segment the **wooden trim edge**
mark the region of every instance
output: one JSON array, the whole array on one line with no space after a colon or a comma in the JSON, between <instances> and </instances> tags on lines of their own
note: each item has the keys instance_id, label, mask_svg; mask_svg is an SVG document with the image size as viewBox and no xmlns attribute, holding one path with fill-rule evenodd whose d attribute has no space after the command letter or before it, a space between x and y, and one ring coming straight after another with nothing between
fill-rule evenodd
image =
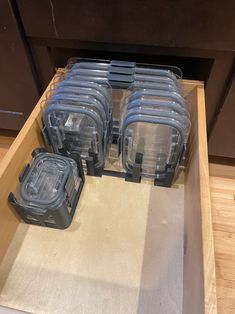
<instances>
[{"instance_id":1,"label":"wooden trim edge","mask_svg":"<svg viewBox=\"0 0 235 314\"><path fill-rule=\"evenodd\" d=\"M211 201L210 195L209 174L208 159L207 138L206 128L198 127L199 155L199 167L200 179L201 213L202 227L203 249L203 257L204 279L204 287L205 309L205 314L217 314L216 282L215 263L214 247L213 232L212 220ZM198 86L197 90L198 98L198 123L206 126L205 100L204 87Z\"/></svg>"}]
</instances>

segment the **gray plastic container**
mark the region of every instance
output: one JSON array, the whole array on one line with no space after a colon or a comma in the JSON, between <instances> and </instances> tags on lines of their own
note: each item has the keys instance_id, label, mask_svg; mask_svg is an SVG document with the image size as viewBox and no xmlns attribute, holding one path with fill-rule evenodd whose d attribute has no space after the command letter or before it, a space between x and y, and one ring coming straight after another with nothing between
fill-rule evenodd
<instances>
[{"instance_id":1,"label":"gray plastic container","mask_svg":"<svg viewBox=\"0 0 235 314\"><path fill-rule=\"evenodd\" d=\"M17 197L11 192L9 196L9 201L14 207L22 219L27 223L63 229L67 228L71 223L84 183L84 176L81 161L79 155L73 155L74 159L49 153L42 149L38 149L33 152L33 159L31 165L27 165L24 169L20 177L20 184Z\"/></svg>"}]
</instances>

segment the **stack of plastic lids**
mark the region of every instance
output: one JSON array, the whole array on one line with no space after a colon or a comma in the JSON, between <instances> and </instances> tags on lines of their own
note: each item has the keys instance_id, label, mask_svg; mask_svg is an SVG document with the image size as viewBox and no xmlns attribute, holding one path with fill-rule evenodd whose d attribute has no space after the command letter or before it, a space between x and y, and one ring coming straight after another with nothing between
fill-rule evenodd
<instances>
[{"instance_id":1,"label":"stack of plastic lids","mask_svg":"<svg viewBox=\"0 0 235 314\"><path fill-rule=\"evenodd\" d=\"M110 134L112 126L112 98L111 87L108 82L80 75L77 71L71 69L69 75L53 89L47 94L47 102L48 106L44 113L43 118L49 141L53 148L53 152L69 156L74 152L78 153L84 161L92 157L95 169L103 169L110 142Z\"/></svg>"},{"instance_id":2,"label":"stack of plastic lids","mask_svg":"<svg viewBox=\"0 0 235 314\"><path fill-rule=\"evenodd\" d=\"M121 126L122 152L122 164L128 173L132 173L137 162L141 167L141 176L152 177L156 179L159 185L171 185L174 176L184 153L190 129L190 117L185 100L182 96L178 77L170 70L159 69L155 71L155 80L148 75L142 77L142 81L134 81L129 88L129 95L125 101Z\"/></svg>"},{"instance_id":3,"label":"stack of plastic lids","mask_svg":"<svg viewBox=\"0 0 235 314\"><path fill-rule=\"evenodd\" d=\"M33 159L31 165L28 165L24 168L20 177L20 184L17 197L11 192L9 196L9 200L13 205L23 220L28 223L63 229L68 227L72 220L77 204L84 182L84 176L80 158L77 155L74 159L46 152L44 149L38 149L33 152Z\"/></svg>"},{"instance_id":4,"label":"stack of plastic lids","mask_svg":"<svg viewBox=\"0 0 235 314\"><path fill-rule=\"evenodd\" d=\"M152 65L140 64L133 62L110 60L112 61L102 60L89 59L75 58L71 58L68 62L66 69L66 77L72 77L76 76L85 80L92 80L98 82L108 82L112 87L119 88L128 88L132 83L141 82L151 82L160 84L164 83L169 85L172 84L172 80L175 81L182 76L182 72L176 67L167 67L172 70L165 71L166 66L158 66Z\"/></svg>"},{"instance_id":5,"label":"stack of plastic lids","mask_svg":"<svg viewBox=\"0 0 235 314\"><path fill-rule=\"evenodd\" d=\"M121 156L123 168L130 174L132 174L136 164L141 165L141 175L157 179L159 184L168 185L167 181L171 182L184 154L190 128L190 118L187 106L181 90L180 81L182 74L178 68L140 64L134 62L85 59L76 58L69 60L63 80L49 95L49 105L44 114L44 121L54 152L68 155L73 151L78 152L85 161L92 157L95 161L95 167L103 168L111 137L115 141L121 143ZM121 104L121 119L116 117L112 128L112 101L114 107ZM120 99L119 104L116 103L117 99L112 98L112 89L115 89L115 93ZM128 95L126 99L123 95Z\"/></svg>"},{"instance_id":6,"label":"stack of plastic lids","mask_svg":"<svg viewBox=\"0 0 235 314\"><path fill-rule=\"evenodd\" d=\"M128 173L132 173L136 163L141 163L141 176L153 177L158 180L159 184L167 185L168 180L171 185L172 179L184 153L190 129L190 118L186 103L181 91L180 80L182 73L178 68L174 67L165 68L148 65L137 64L133 62L117 61L93 60L73 59L67 67L68 71L67 77L76 76L82 77L86 80L91 80L109 83L113 88L126 89L129 96L124 102L121 123L122 163L124 168Z\"/></svg>"}]
</instances>

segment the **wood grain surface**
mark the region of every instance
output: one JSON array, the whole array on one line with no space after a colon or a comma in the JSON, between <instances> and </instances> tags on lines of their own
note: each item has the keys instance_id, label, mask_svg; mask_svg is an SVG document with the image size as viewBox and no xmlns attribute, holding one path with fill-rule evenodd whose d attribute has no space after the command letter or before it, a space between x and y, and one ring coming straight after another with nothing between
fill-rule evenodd
<instances>
[{"instance_id":1,"label":"wood grain surface","mask_svg":"<svg viewBox=\"0 0 235 314\"><path fill-rule=\"evenodd\" d=\"M2 135L0 135L0 163L1 161L9 149L15 138L10 136Z\"/></svg>"},{"instance_id":2,"label":"wood grain surface","mask_svg":"<svg viewBox=\"0 0 235 314\"><path fill-rule=\"evenodd\" d=\"M45 98L46 90L18 135L2 160L0 166L0 190L1 188L0 198L0 263L13 237L19 223L19 220L11 206L8 202L8 196L10 192L16 190L18 183L18 178L23 168L31 159L31 153L34 148L44 146L44 143L41 134L41 129L42 123L39 114L41 111L41 103Z\"/></svg>"},{"instance_id":3,"label":"wood grain surface","mask_svg":"<svg viewBox=\"0 0 235 314\"><path fill-rule=\"evenodd\" d=\"M216 177L210 177L211 192L213 216L213 223L215 247L216 267L217 285L218 314L231 314L235 313L235 199L235 179Z\"/></svg>"},{"instance_id":4,"label":"wood grain surface","mask_svg":"<svg viewBox=\"0 0 235 314\"><path fill-rule=\"evenodd\" d=\"M183 269L183 204L184 200L183 185L171 189L153 187L149 182L138 184L128 183L119 178L105 177L99 178L87 177L84 190L73 222L70 228L64 231L20 224L10 248L0 268L1 278L8 272L8 267L15 247L18 251L0 296L0 304L14 308L34 313L108 313L123 313L127 314L140 313L162 313L167 314L182 313ZM15 241L23 236L23 240L19 249Z\"/></svg>"},{"instance_id":5,"label":"wood grain surface","mask_svg":"<svg viewBox=\"0 0 235 314\"><path fill-rule=\"evenodd\" d=\"M235 166L220 164L215 163L211 163L210 162L209 167L210 176L226 178L235 179Z\"/></svg>"},{"instance_id":6,"label":"wood grain surface","mask_svg":"<svg viewBox=\"0 0 235 314\"><path fill-rule=\"evenodd\" d=\"M192 127L189 142L189 150L188 163L185 174L185 212L184 216L185 226L185 244L184 267L184 283L183 314L196 314L200 313L213 314L217 313L216 296L216 289L215 266L213 238L211 208L209 184L208 158L205 113L205 98L203 85L199 85L196 89L192 90L188 97L189 105L191 102L191 115Z\"/></svg>"}]
</instances>

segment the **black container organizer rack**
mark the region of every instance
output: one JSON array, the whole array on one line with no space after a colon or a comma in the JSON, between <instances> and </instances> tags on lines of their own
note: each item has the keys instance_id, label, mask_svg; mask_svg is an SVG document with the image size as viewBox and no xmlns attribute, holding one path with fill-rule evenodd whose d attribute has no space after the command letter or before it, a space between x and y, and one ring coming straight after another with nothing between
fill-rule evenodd
<instances>
[{"instance_id":1,"label":"black container organizer rack","mask_svg":"<svg viewBox=\"0 0 235 314\"><path fill-rule=\"evenodd\" d=\"M79 155L72 155L73 159L62 156L49 153L43 148L37 148L32 153L33 159L31 165L27 164L23 170L19 178L20 183L18 192L16 197L11 191L8 199L19 215L26 223L54 228L65 229L71 224L77 205L84 183L84 175L81 160Z\"/></svg>"},{"instance_id":2,"label":"black container organizer rack","mask_svg":"<svg viewBox=\"0 0 235 314\"><path fill-rule=\"evenodd\" d=\"M43 133L46 143L50 145L55 153L71 157L75 145L80 145L81 156L87 175L96 176L108 175L125 178L126 181L141 183L141 176L153 178L154 185L170 187L183 165L186 149L187 140L190 128L190 118L186 103L183 97L180 82L182 74L178 68L174 67L139 64L132 62L83 59L76 58L69 61L64 75L61 81L55 86L47 100L48 107L44 113L44 124ZM125 99L120 100L124 105L122 110L121 117L115 117L109 111L108 106L102 109L100 103L108 101L108 93L112 89L111 108L114 93L119 93L123 96L127 92ZM118 155L122 155L123 168L117 171L110 169L105 164L108 154L105 150L109 151L108 144L110 140ZM163 140L156 136L153 150L146 134L146 141L142 138L138 141L135 134L141 131L142 125L149 134L155 133L170 134L170 143L168 136ZM82 138L84 130L91 130L86 140L89 144L84 156ZM74 128L69 130L66 129L74 118L75 125L82 125L80 130ZM159 145L163 146L163 151L159 150L155 160L153 154ZM106 119L103 124L94 116L103 115ZM94 110L94 101L99 105L101 109ZM130 142L135 136L133 147L129 150ZM91 96L92 83L96 94ZM102 145L98 152L92 147ZM91 89L86 96L87 85ZM156 162L156 169L153 170L153 162ZM101 149L103 155L99 156ZM147 150L151 156L147 156ZM99 89L104 86L104 90ZM169 142L165 148L167 140Z\"/></svg>"}]
</instances>

